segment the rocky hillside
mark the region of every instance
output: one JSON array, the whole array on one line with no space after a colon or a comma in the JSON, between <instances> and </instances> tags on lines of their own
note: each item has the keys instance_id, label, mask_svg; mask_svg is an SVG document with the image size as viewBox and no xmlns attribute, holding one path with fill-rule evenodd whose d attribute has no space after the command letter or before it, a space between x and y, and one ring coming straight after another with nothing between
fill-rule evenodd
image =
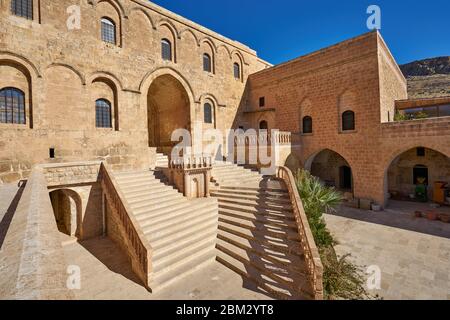
<instances>
[{"instance_id":1,"label":"rocky hillside","mask_svg":"<svg viewBox=\"0 0 450 320\"><path fill-rule=\"evenodd\" d=\"M428 59L413 62L400 66L401 69L408 81L408 92L410 98L426 98L435 97L450 96L450 57L440 57L436 58Z\"/></svg>"}]
</instances>

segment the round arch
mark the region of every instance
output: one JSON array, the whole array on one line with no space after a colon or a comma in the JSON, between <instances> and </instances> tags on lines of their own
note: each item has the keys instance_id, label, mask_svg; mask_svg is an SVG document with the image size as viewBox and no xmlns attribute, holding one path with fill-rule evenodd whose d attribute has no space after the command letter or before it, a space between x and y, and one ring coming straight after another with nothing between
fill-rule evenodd
<instances>
[{"instance_id":1,"label":"round arch","mask_svg":"<svg viewBox=\"0 0 450 320\"><path fill-rule=\"evenodd\" d=\"M73 237L82 238L82 201L80 195L76 191L69 189L57 189L49 191L49 196L51 201L56 221L59 231Z\"/></svg>"},{"instance_id":2,"label":"round arch","mask_svg":"<svg viewBox=\"0 0 450 320\"><path fill-rule=\"evenodd\" d=\"M146 89L142 95L142 102L147 110L149 147L156 147L158 151L166 154L170 153L175 144L171 140L172 135L175 130L180 129L192 130L192 123L195 118L195 107L192 94L185 83L182 78L171 72L159 72L154 74L149 78L152 80L145 84Z\"/></svg>"},{"instance_id":3,"label":"round arch","mask_svg":"<svg viewBox=\"0 0 450 320\"><path fill-rule=\"evenodd\" d=\"M318 177L327 185L335 187L343 191L349 191L353 192L354 188L354 176L352 168L352 164L348 161L346 156L329 148L325 148L317 151L308 156L304 164L305 169L311 172L311 174Z\"/></svg>"},{"instance_id":4,"label":"round arch","mask_svg":"<svg viewBox=\"0 0 450 320\"><path fill-rule=\"evenodd\" d=\"M411 144L411 145L397 149L390 153L383 164L384 172L384 186L385 202L391 198L399 200L408 200L413 196L417 199L425 201L432 198L434 191L434 184L438 182L443 182L450 183L450 152L439 145L437 148L426 145ZM417 194L417 186L424 185L427 191L425 197ZM418 177L423 178L419 181Z\"/></svg>"},{"instance_id":5,"label":"round arch","mask_svg":"<svg viewBox=\"0 0 450 320\"><path fill-rule=\"evenodd\" d=\"M82 73L72 66L67 64L61 63L52 63L45 68L45 70L48 70L55 67L62 67L66 68L70 70L78 76L80 80L82 85L86 85L86 79L84 75Z\"/></svg>"}]
</instances>

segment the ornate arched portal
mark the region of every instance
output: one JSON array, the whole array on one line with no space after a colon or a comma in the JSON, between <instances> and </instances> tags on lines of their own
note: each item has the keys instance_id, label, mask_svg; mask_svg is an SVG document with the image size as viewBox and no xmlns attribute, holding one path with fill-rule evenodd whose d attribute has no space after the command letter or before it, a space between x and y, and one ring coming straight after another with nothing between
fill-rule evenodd
<instances>
[{"instance_id":1,"label":"ornate arched portal","mask_svg":"<svg viewBox=\"0 0 450 320\"><path fill-rule=\"evenodd\" d=\"M177 142L171 142L172 134L176 129L185 129L190 131L190 101L189 96L181 82L171 75L167 74L155 78L148 89L147 100L148 130L149 146L157 148L159 152L168 153Z\"/></svg>"}]
</instances>

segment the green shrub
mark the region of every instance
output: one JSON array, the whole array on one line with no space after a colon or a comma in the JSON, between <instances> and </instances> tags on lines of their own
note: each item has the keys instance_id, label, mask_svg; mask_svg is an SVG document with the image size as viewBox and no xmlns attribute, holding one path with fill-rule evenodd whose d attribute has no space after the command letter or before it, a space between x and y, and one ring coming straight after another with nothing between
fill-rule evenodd
<instances>
[{"instance_id":1,"label":"green shrub","mask_svg":"<svg viewBox=\"0 0 450 320\"><path fill-rule=\"evenodd\" d=\"M358 267L349 261L349 254L338 259L333 246L337 244L332 235L327 228L323 215L334 212L336 207L342 202L343 198L340 192L332 188L324 186L318 178L313 176L307 170L299 170L296 175L296 183L314 239L319 251L324 269L323 280L324 294L324 298L332 300L341 299L347 299L352 300L373 298L366 291L364 287L365 279Z\"/></svg>"}]
</instances>

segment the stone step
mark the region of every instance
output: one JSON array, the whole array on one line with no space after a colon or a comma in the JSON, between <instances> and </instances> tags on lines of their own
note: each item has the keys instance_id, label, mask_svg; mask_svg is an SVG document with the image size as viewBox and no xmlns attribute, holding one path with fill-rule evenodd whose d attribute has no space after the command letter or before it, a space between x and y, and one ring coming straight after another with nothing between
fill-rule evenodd
<instances>
[{"instance_id":1,"label":"stone step","mask_svg":"<svg viewBox=\"0 0 450 320\"><path fill-rule=\"evenodd\" d=\"M237 226L221 224L218 229L228 234L232 234L242 238L253 240L262 241L268 245L272 245L279 248L286 247L291 248L299 255L303 254L302 244L300 243L298 235L293 239L285 236L276 236L272 234L258 231L256 230L251 230L244 228L237 227Z\"/></svg>"},{"instance_id":2,"label":"stone step","mask_svg":"<svg viewBox=\"0 0 450 320\"><path fill-rule=\"evenodd\" d=\"M197 252L193 255L185 259L180 261L175 265L173 265L158 272L153 274L150 283L150 287L154 290L160 290L178 281L199 270L200 270L214 261L216 257L216 250L212 250L208 248Z\"/></svg>"},{"instance_id":3,"label":"stone step","mask_svg":"<svg viewBox=\"0 0 450 320\"><path fill-rule=\"evenodd\" d=\"M291 284L284 284L285 279L280 279L267 271L267 274L263 273L249 261L233 253L233 251L218 244L217 247L218 252L216 260L220 263L239 274L244 278L249 280L257 285L257 287L269 293L278 299L282 300L297 299L301 299L295 291L290 288Z\"/></svg>"},{"instance_id":4,"label":"stone step","mask_svg":"<svg viewBox=\"0 0 450 320\"><path fill-rule=\"evenodd\" d=\"M164 248L169 245L177 243L177 242L197 234L206 233L212 229L217 230L218 226L218 222L216 218L214 220L202 222L188 229L183 230L179 232L174 235L171 235L152 240L152 248L157 251Z\"/></svg>"},{"instance_id":5,"label":"stone step","mask_svg":"<svg viewBox=\"0 0 450 320\"><path fill-rule=\"evenodd\" d=\"M255 213L256 214L241 212L237 211L223 208L219 208L219 215L226 217L232 217L248 221L256 221L262 223L274 224L293 228L297 228L297 225L294 219L280 216L276 217Z\"/></svg>"},{"instance_id":6,"label":"stone step","mask_svg":"<svg viewBox=\"0 0 450 320\"><path fill-rule=\"evenodd\" d=\"M238 199L232 199L224 197L217 197L218 201L219 199L219 204L232 204L250 207L255 207L259 209L263 208L267 209L283 211L290 212L292 212L292 206L289 204L270 202L269 201L265 202L252 200Z\"/></svg>"},{"instance_id":7,"label":"stone step","mask_svg":"<svg viewBox=\"0 0 450 320\"><path fill-rule=\"evenodd\" d=\"M207 219L211 216L217 217L216 215L216 211L214 207L213 208L206 206L205 208L201 209L194 210L190 210L181 215L171 216L173 217L168 217L164 220L160 221L156 223L147 224L143 229L144 233L149 234L153 234L157 235L160 232L164 232L168 230L173 227L177 227L181 224L186 223L184 222L189 222L195 219Z\"/></svg>"},{"instance_id":8,"label":"stone step","mask_svg":"<svg viewBox=\"0 0 450 320\"><path fill-rule=\"evenodd\" d=\"M145 216L140 216L138 220L143 228L149 225L153 225L164 222L167 220L184 216L190 212L199 212L203 210L213 210L213 209L217 211L217 208L215 204L214 205L208 202L198 202L190 203L186 205L175 208L172 206L169 208L162 210L158 210L151 213Z\"/></svg>"},{"instance_id":9,"label":"stone step","mask_svg":"<svg viewBox=\"0 0 450 320\"><path fill-rule=\"evenodd\" d=\"M296 221L292 211L276 209L268 209L256 206L248 206L236 204L229 204L219 203L219 209L225 209L234 211L239 212L242 214L259 215L267 217L278 218L290 221Z\"/></svg>"},{"instance_id":10,"label":"stone step","mask_svg":"<svg viewBox=\"0 0 450 320\"><path fill-rule=\"evenodd\" d=\"M186 201L186 200L181 194L177 193L173 193L173 194L158 198L159 197L153 198L146 198L139 202L131 204L130 205L130 206L134 212L135 209L137 213L138 212L143 209L148 208L153 208L154 205L159 205L164 202L171 202L177 200L182 200Z\"/></svg>"},{"instance_id":11,"label":"stone step","mask_svg":"<svg viewBox=\"0 0 450 320\"><path fill-rule=\"evenodd\" d=\"M247 190L231 190L220 188L213 188L209 190L215 193L219 192L225 194L229 194L234 195L232 194L248 195L253 196L260 195L277 198L290 199L290 195L286 192L268 191Z\"/></svg>"},{"instance_id":12,"label":"stone step","mask_svg":"<svg viewBox=\"0 0 450 320\"><path fill-rule=\"evenodd\" d=\"M152 171L126 171L122 172L115 172L114 175L116 179L118 179L130 177L140 177L140 176L152 174Z\"/></svg>"},{"instance_id":13,"label":"stone step","mask_svg":"<svg viewBox=\"0 0 450 320\"><path fill-rule=\"evenodd\" d=\"M151 191L144 195L145 196L131 198L128 202L131 206L135 206L156 200L163 201L172 197L183 197L183 195L174 189L169 188L167 189L163 189L159 190L156 192Z\"/></svg>"},{"instance_id":14,"label":"stone step","mask_svg":"<svg viewBox=\"0 0 450 320\"><path fill-rule=\"evenodd\" d=\"M237 230L248 230L255 233L264 234L271 237L283 239L287 239L296 241L300 241L298 233L292 230L292 231L288 229L284 228L269 227L263 224L246 223L239 220L240 219L225 218L219 217L219 227L223 227L230 228Z\"/></svg>"},{"instance_id":15,"label":"stone step","mask_svg":"<svg viewBox=\"0 0 450 320\"><path fill-rule=\"evenodd\" d=\"M243 249L223 240L218 239L216 248L221 252L244 264L249 271L253 269L251 273L253 277L258 277L261 279L265 279L274 286L281 290L281 292L287 293L292 297L296 297L300 296L302 292L301 288L302 286L306 287L308 285L306 276L297 272L294 272L280 264L274 264L258 255L248 249Z\"/></svg>"},{"instance_id":16,"label":"stone step","mask_svg":"<svg viewBox=\"0 0 450 320\"><path fill-rule=\"evenodd\" d=\"M187 235L182 238L176 240L163 246L157 247L153 247L153 259L158 259L163 258L172 254L176 252L183 251L185 247L192 245L200 241L205 238L213 237L216 242L217 234L218 230L216 225L211 225L206 227L199 232L197 231Z\"/></svg>"},{"instance_id":17,"label":"stone step","mask_svg":"<svg viewBox=\"0 0 450 320\"><path fill-rule=\"evenodd\" d=\"M275 197L268 195L262 194L248 195L237 193L227 193L219 191L219 192L215 191L211 192L211 196L217 197L220 198L232 199L243 200L250 200L254 201L263 202L286 204L291 204L291 202L290 198Z\"/></svg>"},{"instance_id":18,"label":"stone step","mask_svg":"<svg viewBox=\"0 0 450 320\"><path fill-rule=\"evenodd\" d=\"M210 250L215 247L216 241L217 240L216 235L212 235L214 236L204 237L198 241L187 246L182 249L183 250L178 250L169 255L163 257L157 258L153 257L153 262L152 264L153 272L157 273L162 270L166 268L170 268L178 263L178 262L183 260L192 256L196 253L203 250Z\"/></svg>"},{"instance_id":19,"label":"stone step","mask_svg":"<svg viewBox=\"0 0 450 320\"><path fill-rule=\"evenodd\" d=\"M284 188L282 189L278 188L258 187L257 188L244 186L237 185L235 186L221 186L220 189L223 190L230 190L245 191L249 191L268 192L277 192L284 193L288 194L288 190Z\"/></svg>"},{"instance_id":20,"label":"stone step","mask_svg":"<svg viewBox=\"0 0 450 320\"><path fill-rule=\"evenodd\" d=\"M152 188L151 190L144 190L127 193L126 196L129 203L130 203L140 198L145 197L148 195L155 196L159 194L160 195L164 195L164 194L169 192L174 193L172 192L178 193L178 190L175 189L169 186L166 186L162 187L161 185L161 188L157 188L156 190Z\"/></svg>"},{"instance_id":21,"label":"stone step","mask_svg":"<svg viewBox=\"0 0 450 320\"><path fill-rule=\"evenodd\" d=\"M233 213L224 213L221 209L219 212L219 218L229 221L235 222L247 226L253 226L258 228L273 229L280 230L284 229L296 231L298 230L297 224L294 222L284 221L280 221L282 222L268 220L261 216L257 216L250 218L246 218L240 215Z\"/></svg>"},{"instance_id":22,"label":"stone step","mask_svg":"<svg viewBox=\"0 0 450 320\"><path fill-rule=\"evenodd\" d=\"M306 276L307 268L303 253L298 253L298 247L290 248L286 245L284 246L278 245L255 238L251 238L241 237L234 234L219 230L218 239L228 243L237 248L246 252L247 255L255 255L261 258L260 261L264 263L272 264L276 267L280 267L293 273L297 276Z\"/></svg>"},{"instance_id":23,"label":"stone step","mask_svg":"<svg viewBox=\"0 0 450 320\"><path fill-rule=\"evenodd\" d=\"M156 210L149 209L145 212L135 215L136 219L141 223L144 223L148 220L156 219L159 217L179 212L180 210L184 212L186 210L194 210L205 205L204 203L200 204L189 204L188 200L184 201L175 204L170 204L170 203L166 206L161 207Z\"/></svg>"},{"instance_id":24,"label":"stone step","mask_svg":"<svg viewBox=\"0 0 450 320\"><path fill-rule=\"evenodd\" d=\"M123 185L120 183L119 183L121 190L125 193L127 193L137 191L144 189L148 189L151 190L151 188L158 187L158 186L162 187L163 186L167 186L158 181L159 180L154 180L154 181L143 183L138 183L131 185Z\"/></svg>"},{"instance_id":25,"label":"stone step","mask_svg":"<svg viewBox=\"0 0 450 320\"><path fill-rule=\"evenodd\" d=\"M211 222L217 220L216 210L204 213L194 218L191 218L182 222L178 222L174 225L167 227L163 229L158 229L157 231L153 231L150 229L144 228L143 233L149 238L151 243L158 240L162 238L169 237L181 231L189 229L197 224Z\"/></svg>"},{"instance_id":26,"label":"stone step","mask_svg":"<svg viewBox=\"0 0 450 320\"><path fill-rule=\"evenodd\" d=\"M143 214L147 214L150 212L154 212L160 209L179 204L183 204L186 205L188 204L188 200L186 198L182 197L176 197L176 198L165 200L167 201L159 201L147 206L143 206L139 208L133 208L133 214L136 216Z\"/></svg>"}]
</instances>

